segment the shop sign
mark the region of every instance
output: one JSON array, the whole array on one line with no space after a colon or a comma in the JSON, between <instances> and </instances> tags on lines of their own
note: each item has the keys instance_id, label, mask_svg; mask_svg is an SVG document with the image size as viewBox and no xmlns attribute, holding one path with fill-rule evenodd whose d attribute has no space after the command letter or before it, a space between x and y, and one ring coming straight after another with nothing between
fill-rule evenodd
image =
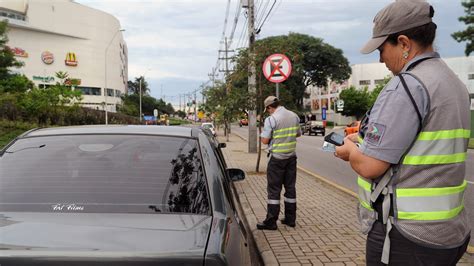
<instances>
[{"instance_id":1,"label":"shop sign","mask_svg":"<svg viewBox=\"0 0 474 266\"><path fill-rule=\"evenodd\" d=\"M78 64L78 63L75 53L69 52L66 55L65 64L68 66L77 66Z\"/></svg>"},{"instance_id":2,"label":"shop sign","mask_svg":"<svg viewBox=\"0 0 474 266\"><path fill-rule=\"evenodd\" d=\"M46 83L50 83L55 81L55 78L51 76L33 76L32 78L33 80L40 81Z\"/></svg>"},{"instance_id":3,"label":"shop sign","mask_svg":"<svg viewBox=\"0 0 474 266\"><path fill-rule=\"evenodd\" d=\"M41 54L41 58L44 63L48 65L52 64L54 61L54 56L51 52L47 51L45 51Z\"/></svg>"},{"instance_id":4,"label":"shop sign","mask_svg":"<svg viewBox=\"0 0 474 266\"><path fill-rule=\"evenodd\" d=\"M65 85L70 86L77 86L81 85L81 79L71 78L67 78L64 82Z\"/></svg>"},{"instance_id":5,"label":"shop sign","mask_svg":"<svg viewBox=\"0 0 474 266\"><path fill-rule=\"evenodd\" d=\"M24 50L20 48L16 47L12 48L10 48L10 49L14 55L15 56L19 57L23 57L27 58L28 57L28 53Z\"/></svg>"}]
</instances>

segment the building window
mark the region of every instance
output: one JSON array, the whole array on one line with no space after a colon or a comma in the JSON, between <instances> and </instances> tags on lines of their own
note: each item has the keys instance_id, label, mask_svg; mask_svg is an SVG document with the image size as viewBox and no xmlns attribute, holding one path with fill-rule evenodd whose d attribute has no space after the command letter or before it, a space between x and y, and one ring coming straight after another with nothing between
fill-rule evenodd
<instances>
[{"instance_id":1,"label":"building window","mask_svg":"<svg viewBox=\"0 0 474 266\"><path fill-rule=\"evenodd\" d=\"M376 79L378 80L374 80L374 84L376 85L383 84L384 83L384 79Z\"/></svg>"},{"instance_id":2,"label":"building window","mask_svg":"<svg viewBox=\"0 0 474 266\"><path fill-rule=\"evenodd\" d=\"M101 88L89 87L76 87L75 90L79 90L81 91L83 95L89 95L100 96L101 94Z\"/></svg>"},{"instance_id":3,"label":"building window","mask_svg":"<svg viewBox=\"0 0 474 266\"><path fill-rule=\"evenodd\" d=\"M21 14L14 12L5 10L1 10L0 13L0 17L4 17L6 18L13 19L17 20L26 21L26 17L22 14Z\"/></svg>"},{"instance_id":4,"label":"building window","mask_svg":"<svg viewBox=\"0 0 474 266\"><path fill-rule=\"evenodd\" d=\"M109 96L113 97L114 95L114 90L112 89L107 89L107 96Z\"/></svg>"},{"instance_id":5,"label":"building window","mask_svg":"<svg viewBox=\"0 0 474 266\"><path fill-rule=\"evenodd\" d=\"M359 83L359 85L370 85L371 83L371 81L369 80L360 80Z\"/></svg>"},{"instance_id":6,"label":"building window","mask_svg":"<svg viewBox=\"0 0 474 266\"><path fill-rule=\"evenodd\" d=\"M468 80L474 80L474 73L470 73L469 75L468 73Z\"/></svg>"},{"instance_id":7,"label":"building window","mask_svg":"<svg viewBox=\"0 0 474 266\"><path fill-rule=\"evenodd\" d=\"M121 91L119 90L115 90L115 96L118 98L122 97L121 96Z\"/></svg>"}]
</instances>

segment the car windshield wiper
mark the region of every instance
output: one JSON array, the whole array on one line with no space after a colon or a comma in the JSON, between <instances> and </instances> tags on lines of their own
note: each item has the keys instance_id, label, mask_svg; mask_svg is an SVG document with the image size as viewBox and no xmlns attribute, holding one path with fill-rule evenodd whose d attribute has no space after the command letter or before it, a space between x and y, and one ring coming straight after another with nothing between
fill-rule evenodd
<instances>
[{"instance_id":1,"label":"car windshield wiper","mask_svg":"<svg viewBox=\"0 0 474 266\"><path fill-rule=\"evenodd\" d=\"M6 151L3 153L8 153L11 154L21 151L29 149L38 149L42 148L46 146L46 144L42 144L38 146L25 147L14 151ZM4 154L2 153L1 155L0 153L0 156Z\"/></svg>"}]
</instances>

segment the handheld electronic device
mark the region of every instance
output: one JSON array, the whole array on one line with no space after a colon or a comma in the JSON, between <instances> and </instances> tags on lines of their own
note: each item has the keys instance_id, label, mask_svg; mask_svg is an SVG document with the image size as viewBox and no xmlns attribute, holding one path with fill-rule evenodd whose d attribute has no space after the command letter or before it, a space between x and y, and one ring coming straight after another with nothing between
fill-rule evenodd
<instances>
[{"instance_id":1,"label":"handheld electronic device","mask_svg":"<svg viewBox=\"0 0 474 266\"><path fill-rule=\"evenodd\" d=\"M329 143L333 144L337 146L342 146L344 143L344 136L341 135L337 133L333 132L331 132L331 133L325 136L324 140Z\"/></svg>"}]
</instances>

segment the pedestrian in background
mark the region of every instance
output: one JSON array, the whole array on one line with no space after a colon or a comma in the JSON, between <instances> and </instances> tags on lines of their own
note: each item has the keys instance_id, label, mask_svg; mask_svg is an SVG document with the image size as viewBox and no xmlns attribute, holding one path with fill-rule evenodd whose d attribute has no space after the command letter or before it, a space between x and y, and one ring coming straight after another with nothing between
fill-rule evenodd
<instances>
[{"instance_id":1,"label":"pedestrian in background","mask_svg":"<svg viewBox=\"0 0 474 266\"><path fill-rule=\"evenodd\" d=\"M296 144L296 138L301 136L301 130L299 126L299 117L293 112L280 105L279 99L274 96L269 96L264 101L265 110L271 115L265 119L263 132L261 134L261 143L269 145L269 154L270 158L267 167L267 188L268 198L266 219L262 222L257 224L257 228L261 230L277 230L277 222L280 210L280 201L282 185L285 187L284 199L285 209L285 217L280 221L290 227L295 227L296 223L296 173L297 169Z\"/></svg>"},{"instance_id":2,"label":"pedestrian in background","mask_svg":"<svg viewBox=\"0 0 474 266\"><path fill-rule=\"evenodd\" d=\"M381 92L373 106L361 123L359 135L351 135L345 138L344 145L336 148L335 156L347 161L358 174L359 196L360 201L359 216L364 233L368 233L366 252L367 265L455 265L466 250L470 237L468 218L464 209L463 196L467 184L465 180L465 163L470 132L470 112L469 95L466 87L448 67L434 50L433 45L437 26L431 21L435 10L425 1L398 0L379 11L374 20L373 37L362 49L361 53L370 53L378 49L380 53L380 59L394 75L392 79ZM362 140L360 148L356 145L357 139Z\"/></svg>"}]
</instances>

